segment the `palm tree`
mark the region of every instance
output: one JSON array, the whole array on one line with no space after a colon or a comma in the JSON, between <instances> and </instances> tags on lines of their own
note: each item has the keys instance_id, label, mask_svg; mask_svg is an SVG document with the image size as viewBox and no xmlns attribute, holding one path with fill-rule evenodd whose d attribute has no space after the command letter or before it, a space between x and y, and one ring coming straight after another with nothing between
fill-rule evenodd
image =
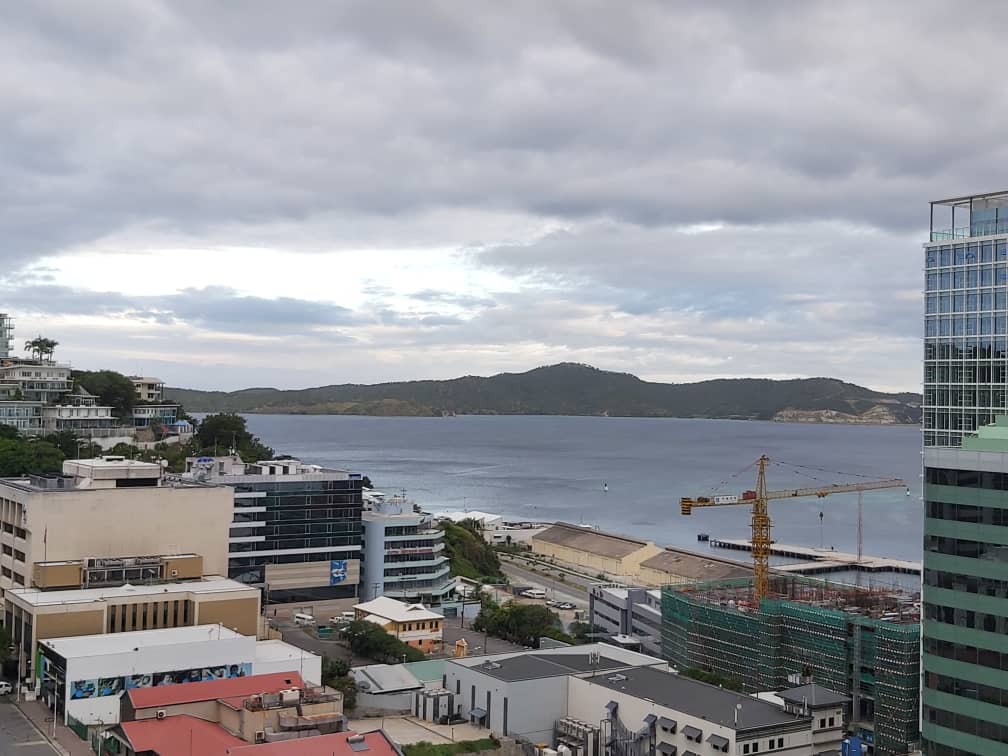
<instances>
[{"instance_id":1,"label":"palm tree","mask_svg":"<svg viewBox=\"0 0 1008 756\"><path fill-rule=\"evenodd\" d=\"M37 358L41 361L47 358L51 360L53 356L55 347L60 343L40 335L35 338L25 341L24 350L30 353L33 358Z\"/></svg>"},{"instance_id":2,"label":"palm tree","mask_svg":"<svg viewBox=\"0 0 1008 756\"><path fill-rule=\"evenodd\" d=\"M26 340L24 347L25 351L30 353L32 358L40 358L41 352L42 337L39 336L34 339Z\"/></svg>"},{"instance_id":3,"label":"palm tree","mask_svg":"<svg viewBox=\"0 0 1008 756\"><path fill-rule=\"evenodd\" d=\"M40 353L40 358L47 358L51 361L53 357L55 348L60 343L50 338L43 338Z\"/></svg>"}]
</instances>

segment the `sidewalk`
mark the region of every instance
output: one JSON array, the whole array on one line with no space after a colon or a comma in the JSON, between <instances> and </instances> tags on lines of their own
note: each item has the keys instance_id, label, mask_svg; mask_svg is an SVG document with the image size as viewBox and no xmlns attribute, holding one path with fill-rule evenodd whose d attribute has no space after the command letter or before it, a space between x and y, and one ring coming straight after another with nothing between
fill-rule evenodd
<instances>
[{"instance_id":1,"label":"sidewalk","mask_svg":"<svg viewBox=\"0 0 1008 756\"><path fill-rule=\"evenodd\" d=\"M55 739L52 738L52 711L45 706L43 702L37 701L16 702L17 706L38 730L53 746L57 751L65 756L94 756L89 743L80 739L73 731L57 722Z\"/></svg>"}]
</instances>

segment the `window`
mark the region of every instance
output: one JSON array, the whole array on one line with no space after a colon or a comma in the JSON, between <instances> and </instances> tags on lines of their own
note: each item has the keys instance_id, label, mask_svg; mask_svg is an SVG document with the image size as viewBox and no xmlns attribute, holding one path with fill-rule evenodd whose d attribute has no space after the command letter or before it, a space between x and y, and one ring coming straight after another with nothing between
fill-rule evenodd
<instances>
[{"instance_id":1,"label":"window","mask_svg":"<svg viewBox=\"0 0 1008 756\"><path fill-rule=\"evenodd\" d=\"M828 723L830 727L834 727L835 725L835 717L829 717L828 722Z\"/></svg>"},{"instance_id":2,"label":"window","mask_svg":"<svg viewBox=\"0 0 1008 756\"><path fill-rule=\"evenodd\" d=\"M749 754L750 750L750 745L748 744L744 744L742 753L745 754Z\"/></svg>"},{"instance_id":3,"label":"window","mask_svg":"<svg viewBox=\"0 0 1008 756\"><path fill-rule=\"evenodd\" d=\"M782 737L777 739L777 747L779 748L783 748L784 743L784 739Z\"/></svg>"},{"instance_id":4,"label":"window","mask_svg":"<svg viewBox=\"0 0 1008 756\"><path fill-rule=\"evenodd\" d=\"M752 748L751 752L756 754L759 750L759 746L758 741L752 744Z\"/></svg>"},{"instance_id":5,"label":"window","mask_svg":"<svg viewBox=\"0 0 1008 756\"><path fill-rule=\"evenodd\" d=\"M826 719L824 718L820 718L819 723L819 728L825 728L826 726Z\"/></svg>"}]
</instances>

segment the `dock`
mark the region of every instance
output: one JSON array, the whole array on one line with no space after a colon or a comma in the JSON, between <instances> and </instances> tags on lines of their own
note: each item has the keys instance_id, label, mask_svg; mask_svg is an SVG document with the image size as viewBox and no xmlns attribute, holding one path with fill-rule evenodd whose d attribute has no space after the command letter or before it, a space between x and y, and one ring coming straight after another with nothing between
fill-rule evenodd
<instances>
[{"instance_id":1,"label":"dock","mask_svg":"<svg viewBox=\"0 0 1008 756\"><path fill-rule=\"evenodd\" d=\"M851 570L870 573L885 572L920 575L922 571L921 562L863 555L859 562L856 554L837 551L830 549L820 549L801 546L773 543L769 551L773 555L805 560L799 563L771 566L772 571L809 575ZM750 541L739 539L722 539L710 538L709 545L713 548L747 551L751 552L752 548Z\"/></svg>"}]
</instances>

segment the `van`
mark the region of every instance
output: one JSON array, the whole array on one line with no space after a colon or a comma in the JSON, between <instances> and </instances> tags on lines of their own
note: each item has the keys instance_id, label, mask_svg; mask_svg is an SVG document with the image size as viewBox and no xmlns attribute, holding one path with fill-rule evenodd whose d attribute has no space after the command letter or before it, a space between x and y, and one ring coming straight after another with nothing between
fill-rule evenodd
<instances>
[{"instance_id":1,"label":"van","mask_svg":"<svg viewBox=\"0 0 1008 756\"><path fill-rule=\"evenodd\" d=\"M539 589L529 589L522 592L521 595L524 597L534 599L545 599L547 595L545 590Z\"/></svg>"},{"instance_id":2,"label":"van","mask_svg":"<svg viewBox=\"0 0 1008 756\"><path fill-rule=\"evenodd\" d=\"M337 615L331 617L329 621L331 625L343 625L351 623L355 620L355 612L351 611L344 611Z\"/></svg>"},{"instance_id":3,"label":"van","mask_svg":"<svg viewBox=\"0 0 1008 756\"><path fill-rule=\"evenodd\" d=\"M314 626L316 623L315 619L312 615L301 613L295 613L293 617L296 625L301 626Z\"/></svg>"}]
</instances>

